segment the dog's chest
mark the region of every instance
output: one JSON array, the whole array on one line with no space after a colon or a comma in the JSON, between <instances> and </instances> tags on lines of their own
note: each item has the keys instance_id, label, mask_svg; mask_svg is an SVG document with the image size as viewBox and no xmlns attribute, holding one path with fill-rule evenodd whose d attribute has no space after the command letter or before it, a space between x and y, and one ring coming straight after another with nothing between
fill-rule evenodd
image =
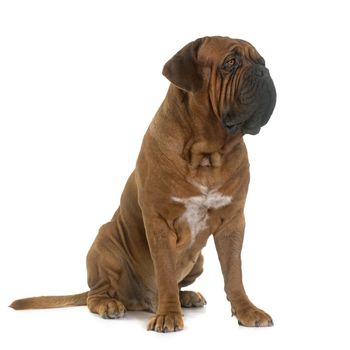
<instances>
[{"instance_id":1,"label":"dog's chest","mask_svg":"<svg viewBox=\"0 0 350 350\"><path fill-rule=\"evenodd\" d=\"M190 244L193 244L198 234L206 229L209 216L208 209L217 209L221 208L230 204L232 200L231 196L224 195L224 194L216 190L211 190L209 191L207 187L203 186L199 186L201 194L194 196L185 198L173 197L172 198L173 201L183 204L185 208L184 212L179 219L180 222L186 222L190 231L191 235L191 240Z\"/></svg>"}]
</instances>

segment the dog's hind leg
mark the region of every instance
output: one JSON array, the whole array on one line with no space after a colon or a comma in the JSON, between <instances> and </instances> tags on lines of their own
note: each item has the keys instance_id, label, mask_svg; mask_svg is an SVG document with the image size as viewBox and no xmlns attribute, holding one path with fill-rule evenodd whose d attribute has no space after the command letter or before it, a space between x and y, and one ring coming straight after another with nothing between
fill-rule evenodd
<instances>
[{"instance_id":1,"label":"dog's hind leg","mask_svg":"<svg viewBox=\"0 0 350 350\"><path fill-rule=\"evenodd\" d=\"M202 294L198 292L188 291L183 291L179 290L179 294L181 306L186 308L195 307L201 307L206 305L206 301ZM203 271L203 265L204 259L202 254L200 254L195 265L193 267L189 274L179 283L179 289L183 287L191 284L195 281L197 277L199 277Z\"/></svg>"},{"instance_id":2,"label":"dog's hind leg","mask_svg":"<svg viewBox=\"0 0 350 350\"><path fill-rule=\"evenodd\" d=\"M87 256L87 262L88 282L90 289L87 300L87 305L90 311L97 314L106 319L113 319L123 317L125 313L126 309L124 305L119 299L119 292L122 286L122 280L127 272L122 254L118 254L118 248L114 241L115 234L117 229L115 222L109 222L101 227L98 235Z\"/></svg>"}]
</instances>

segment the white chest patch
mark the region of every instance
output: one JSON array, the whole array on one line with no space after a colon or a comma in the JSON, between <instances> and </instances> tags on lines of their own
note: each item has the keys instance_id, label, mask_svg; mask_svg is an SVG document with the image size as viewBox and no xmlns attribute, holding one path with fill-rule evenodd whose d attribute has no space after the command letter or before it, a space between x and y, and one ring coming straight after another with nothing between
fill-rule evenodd
<instances>
[{"instance_id":1,"label":"white chest patch","mask_svg":"<svg viewBox=\"0 0 350 350\"><path fill-rule=\"evenodd\" d=\"M226 206L231 203L233 197L224 195L216 190L209 191L207 187L200 185L202 186L198 186L202 194L202 195L195 196L186 198L172 197L172 201L173 200L184 205L186 209L180 219L186 221L190 229L191 235L191 244L193 244L198 233L202 231L207 228L208 213L208 209L217 209Z\"/></svg>"}]
</instances>

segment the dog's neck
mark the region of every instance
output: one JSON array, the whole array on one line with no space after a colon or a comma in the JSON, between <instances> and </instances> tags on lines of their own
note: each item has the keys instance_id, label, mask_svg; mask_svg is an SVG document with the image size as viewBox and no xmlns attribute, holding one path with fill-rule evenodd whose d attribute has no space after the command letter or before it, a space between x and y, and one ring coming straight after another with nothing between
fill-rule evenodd
<instances>
[{"instance_id":1,"label":"dog's neck","mask_svg":"<svg viewBox=\"0 0 350 350\"><path fill-rule=\"evenodd\" d=\"M210 167L217 168L222 165L223 157L226 153L231 151L235 144L242 140L242 134L239 132L233 135L228 135L222 126L218 117L216 117L210 106L209 99L207 105L202 103L200 105L197 100L204 101L203 96L199 99L194 95L183 91L171 84L168 91L167 96L152 123L152 133L160 144L163 150L169 149L172 153L176 153L187 162L192 169L203 167ZM173 107L178 105L178 109Z\"/></svg>"}]
</instances>

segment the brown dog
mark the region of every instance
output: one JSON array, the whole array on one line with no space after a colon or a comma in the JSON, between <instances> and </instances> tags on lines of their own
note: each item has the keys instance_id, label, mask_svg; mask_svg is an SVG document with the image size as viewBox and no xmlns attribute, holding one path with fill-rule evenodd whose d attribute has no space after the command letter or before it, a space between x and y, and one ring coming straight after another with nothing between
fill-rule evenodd
<instances>
[{"instance_id":1,"label":"brown dog","mask_svg":"<svg viewBox=\"0 0 350 350\"><path fill-rule=\"evenodd\" d=\"M206 302L201 294L180 289L192 283L203 272L203 257L200 251L205 245L210 234L213 234L224 278L225 288L232 310L242 326L272 326L272 318L250 302L243 287L240 257L245 224L243 211L249 182L249 166L243 134L257 134L262 126L267 123L274 108L276 97L275 88L262 57L248 42L221 37L204 37L188 44L166 63L162 72L171 82L167 95L146 132L135 170L129 178L121 198L120 206L110 222L102 226L87 256L87 263L89 292L71 296L29 298L15 301L11 306L15 309L44 308L78 305L87 305L91 311L105 318L119 318L128 310L147 310L155 313L148 323L148 329L160 332L181 330L183 326L181 307L202 307Z\"/></svg>"}]
</instances>

